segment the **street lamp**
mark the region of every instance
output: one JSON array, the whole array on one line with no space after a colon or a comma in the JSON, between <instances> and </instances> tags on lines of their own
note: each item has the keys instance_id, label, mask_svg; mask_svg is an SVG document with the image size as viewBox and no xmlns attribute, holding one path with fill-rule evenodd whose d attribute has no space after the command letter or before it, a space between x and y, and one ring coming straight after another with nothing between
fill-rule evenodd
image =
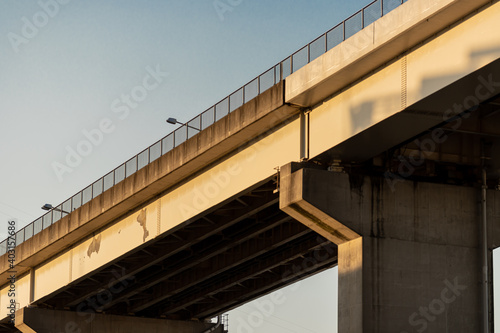
<instances>
[{"instance_id":1,"label":"street lamp","mask_svg":"<svg viewBox=\"0 0 500 333\"><path fill-rule=\"evenodd\" d=\"M68 214L70 214L70 213L58 208L54 208L51 204L47 204L47 202L45 205L41 207L41 209L49 211L49 210L53 209L53 210Z\"/></svg>"},{"instance_id":2,"label":"street lamp","mask_svg":"<svg viewBox=\"0 0 500 333\"><path fill-rule=\"evenodd\" d=\"M188 124L177 121L177 119L175 118L169 118L165 121L170 124L175 124L173 125L177 124L184 125L195 130L200 131L200 129L194 127Z\"/></svg>"}]
</instances>

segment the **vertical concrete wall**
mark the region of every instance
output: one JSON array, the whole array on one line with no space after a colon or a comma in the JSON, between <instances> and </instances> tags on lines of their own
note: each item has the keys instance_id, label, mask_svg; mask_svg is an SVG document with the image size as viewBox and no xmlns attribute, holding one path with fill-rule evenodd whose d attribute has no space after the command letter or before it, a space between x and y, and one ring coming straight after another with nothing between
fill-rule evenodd
<instances>
[{"instance_id":1,"label":"vertical concrete wall","mask_svg":"<svg viewBox=\"0 0 500 333\"><path fill-rule=\"evenodd\" d=\"M349 332L363 332L363 290L362 285L363 277L362 270L364 257L363 256L362 246L363 242L361 237L350 241L339 245L338 248L338 274L342 287L338 289L338 299L341 300L338 305L338 317L343 319L339 327L349 328Z\"/></svg>"},{"instance_id":2,"label":"vertical concrete wall","mask_svg":"<svg viewBox=\"0 0 500 333\"><path fill-rule=\"evenodd\" d=\"M350 177L346 174L310 169L301 169L292 174L282 175L280 203L281 208L287 212L297 206L302 207L307 213L295 218L305 224L315 221L320 212L327 214L361 236L339 244L339 332L475 332L481 329L481 266L479 249L480 213L480 189L406 181L390 186L384 179L365 177Z\"/></svg>"}]
</instances>

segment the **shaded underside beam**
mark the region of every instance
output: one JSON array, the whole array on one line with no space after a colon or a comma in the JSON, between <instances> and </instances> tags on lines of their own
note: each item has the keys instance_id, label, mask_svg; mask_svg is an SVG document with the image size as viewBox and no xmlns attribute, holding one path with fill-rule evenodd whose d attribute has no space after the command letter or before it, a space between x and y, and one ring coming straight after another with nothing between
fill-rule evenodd
<instances>
[{"instance_id":1,"label":"shaded underside beam","mask_svg":"<svg viewBox=\"0 0 500 333\"><path fill-rule=\"evenodd\" d=\"M188 307L188 311L193 314L198 318L209 318L215 314L224 312L271 292L329 268L334 267L337 263L337 249L335 245L328 241L319 241L322 246L316 248L289 262L274 269L259 275L213 296L211 300ZM317 235L313 236L317 241Z\"/></svg>"}]
</instances>

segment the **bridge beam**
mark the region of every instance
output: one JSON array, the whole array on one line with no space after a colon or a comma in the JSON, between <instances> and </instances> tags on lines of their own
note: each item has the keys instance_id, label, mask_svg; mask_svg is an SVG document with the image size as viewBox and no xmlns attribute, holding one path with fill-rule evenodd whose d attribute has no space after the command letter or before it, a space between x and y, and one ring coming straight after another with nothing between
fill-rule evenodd
<instances>
[{"instance_id":1,"label":"bridge beam","mask_svg":"<svg viewBox=\"0 0 500 333\"><path fill-rule=\"evenodd\" d=\"M208 331L214 327L213 333L223 333L223 325L216 328L213 326L217 324L192 321L182 321L162 319L156 319L88 313L80 313L68 311L60 311L38 308L27 308L25 307L16 312L16 320L15 327L23 333L50 332L65 333L81 333L85 332L104 333L120 332L137 333L151 332L154 333L166 332L187 333L199 333Z\"/></svg>"},{"instance_id":2,"label":"bridge beam","mask_svg":"<svg viewBox=\"0 0 500 333\"><path fill-rule=\"evenodd\" d=\"M459 332L473 328L477 330L481 327L481 266L479 249L481 212L479 204L480 189L446 185L403 181L397 184L389 184L382 178L356 176L305 167L297 162L281 167L280 180L280 208L296 219L338 245L339 303L339 332L363 333L370 332ZM495 191L488 191L491 202L488 215L496 217L495 207L499 207L500 198Z\"/></svg>"}]
</instances>

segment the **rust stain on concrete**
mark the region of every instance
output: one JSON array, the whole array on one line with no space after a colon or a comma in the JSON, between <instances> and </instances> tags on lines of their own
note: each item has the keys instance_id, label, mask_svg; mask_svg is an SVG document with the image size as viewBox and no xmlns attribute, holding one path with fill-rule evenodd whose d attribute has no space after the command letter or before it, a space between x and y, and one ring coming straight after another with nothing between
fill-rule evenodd
<instances>
[{"instance_id":1,"label":"rust stain on concrete","mask_svg":"<svg viewBox=\"0 0 500 333\"><path fill-rule=\"evenodd\" d=\"M143 209L143 211L142 209L137 218L137 222L140 224L143 229L143 241L144 243L149 234L149 231L147 230L146 219L147 213L146 215L147 208Z\"/></svg>"},{"instance_id":2,"label":"rust stain on concrete","mask_svg":"<svg viewBox=\"0 0 500 333\"><path fill-rule=\"evenodd\" d=\"M100 248L101 238L101 234L100 234L96 237L94 237L87 251L87 254L90 258L93 252L98 253Z\"/></svg>"}]
</instances>

